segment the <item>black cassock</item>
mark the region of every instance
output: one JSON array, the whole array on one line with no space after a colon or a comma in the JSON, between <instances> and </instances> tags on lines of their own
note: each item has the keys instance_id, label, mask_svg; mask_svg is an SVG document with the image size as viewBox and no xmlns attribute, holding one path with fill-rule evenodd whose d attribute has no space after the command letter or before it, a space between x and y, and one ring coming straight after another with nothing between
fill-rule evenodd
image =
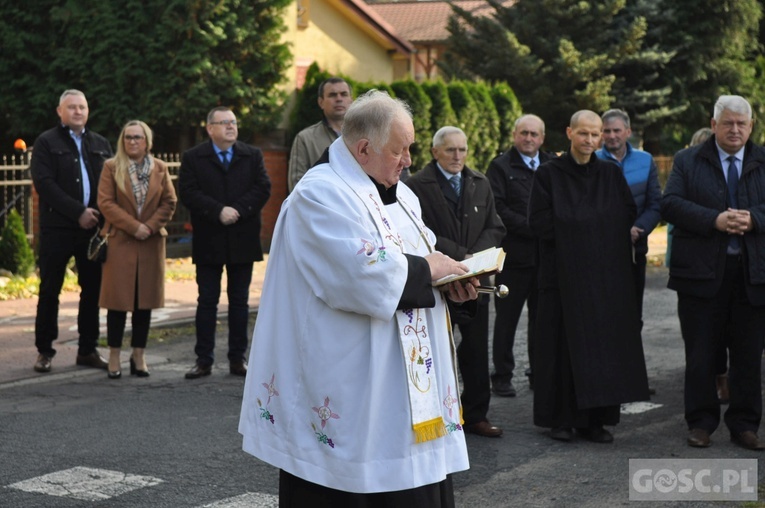
<instances>
[{"instance_id":1,"label":"black cassock","mask_svg":"<svg viewBox=\"0 0 765 508\"><path fill-rule=\"evenodd\" d=\"M587 164L581 166L568 153L544 164L536 172L529 203L529 226L540 239L540 259L538 280L539 296L535 335L534 376L534 424L544 427L587 427L591 425L615 425L619 420L619 404L648 399L649 393L632 277L632 246L630 232L636 216L636 207L626 180L617 164L600 160L593 155Z\"/></svg>"}]
</instances>

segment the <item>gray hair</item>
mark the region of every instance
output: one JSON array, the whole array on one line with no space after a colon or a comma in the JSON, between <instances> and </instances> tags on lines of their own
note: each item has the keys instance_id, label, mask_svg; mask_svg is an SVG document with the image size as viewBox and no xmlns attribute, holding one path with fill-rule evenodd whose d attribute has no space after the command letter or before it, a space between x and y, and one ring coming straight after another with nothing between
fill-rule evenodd
<instances>
[{"instance_id":1,"label":"gray hair","mask_svg":"<svg viewBox=\"0 0 765 508\"><path fill-rule=\"evenodd\" d=\"M528 119L532 119L536 120L540 123L541 127L541 134L545 134L545 124L543 120L539 116L532 114L526 114L521 116L514 122L513 131L516 131L520 123Z\"/></svg>"},{"instance_id":2,"label":"gray hair","mask_svg":"<svg viewBox=\"0 0 765 508\"><path fill-rule=\"evenodd\" d=\"M613 118L617 118L622 120L626 128L630 129L630 118L627 112L621 109L611 109L602 114L601 118L604 123Z\"/></svg>"},{"instance_id":3,"label":"gray hair","mask_svg":"<svg viewBox=\"0 0 765 508\"><path fill-rule=\"evenodd\" d=\"M85 94L81 91L76 89L68 89L64 91L60 97L59 104L61 104L67 96L80 96L84 98L85 98Z\"/></svg>"},{"instance_id":4,"label":"gray hair","mask_svg":"<svg viewBox=\"0 0 765 508\"><path fill-rule=\"evenodd\" d=\"M412 114L410 108L404 101L390 97L388 93L373 89L359 96L350 106L345 116L341 131L346 146L350 147L362 139L367 139L374 150L379 153L389 140L391 126L395 120L405 118L412 121Z\"/></svg>"},{"instance_id":5,"label":"gray hair","mask_svg":"<svg viewBox=\"0 0 765 508\"><path fill-rule=\"evenodd\" d=\"M721 115L724 110L727 110L734 113L746 115L750 120L752 117L752 109L750 103L742 97L737 95L721 95L718 99L714 106L713 117L715 121L719 121Z\"/></svg>"},{"instance_id":6,"label":"gray hair","mask_svg":"<svg viewBox=\"0 0 765 508\"><path fill-rule=\"evenodd\" d=\"M694 133L692 137L690 142L690 146L694 146L702 143L708 140L712 136L713 132L710 128L706 127L698 130Z\"/></svg>"},{"instance_id":7,"label":"gray hair","mask_svg":"<svg viewBox=\"0 0 765 508\"><path fill-rule=\"evenodd\" d=\"M437 147L442 146L444 142L444 138L449 135L456 134L460 134L467 139L467 137L462 129L454 126L444 126L437 131L434 135L432 141L432 146Z\"/></svg>"},{"instance_id":8,"label":"gray hair","mask_svg":"<svg viewBox=\"0 0 765 508\"><path fill-rule=\"evenodd\" d=\"M215 114L218 112L227 112L232 111L229 107L223 106L218 106L209 111L206 120L206 124L211 124L214 120Z\"/></svg>"}]
</instances>

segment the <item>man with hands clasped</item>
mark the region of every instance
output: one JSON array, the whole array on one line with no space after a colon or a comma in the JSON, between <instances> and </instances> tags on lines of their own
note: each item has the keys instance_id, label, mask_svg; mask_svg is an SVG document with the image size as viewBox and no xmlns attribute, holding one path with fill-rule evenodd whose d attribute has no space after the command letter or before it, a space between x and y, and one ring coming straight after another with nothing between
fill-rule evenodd
<instances>
[{"instance_id":1,"label":"man with hands clasped","mask_svg":"<svg viewBox=\"0 0 765 508\"><path fill-rule=\"evenodd\" d=\"M197 357L196 365L185 375L188 380L210 375L214 360L215 330L223 267L226 267L229 307L229 338L228 357L231 374L245 376L247 371L245 356L248 343L247 329L249 312L248 299L254 261L262 261L263 255L260 239L261 210L270 196L271 183L265 169L262 152L256 147L237 141L238 133L236 115L227 107L216 107L208 113L206 129L210 139L184 153L179 176L179 198L190 211L193 231L192 258L196 266L196 277L199 293L195 322L197 338L195 349Z\"/></svg>"}]
</instances>

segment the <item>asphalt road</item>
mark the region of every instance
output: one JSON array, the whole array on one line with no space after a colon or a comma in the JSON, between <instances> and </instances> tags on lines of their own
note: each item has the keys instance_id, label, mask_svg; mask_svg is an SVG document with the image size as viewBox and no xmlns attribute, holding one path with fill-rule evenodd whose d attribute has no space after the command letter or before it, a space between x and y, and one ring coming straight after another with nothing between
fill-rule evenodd
<instances>
[{"instance_id":1,"label":"asphalt road","mask_svg":"<svg viewBox=\"0 0 765 508\"><path fill-rule=\"evenodd\" d=\"M103 371L81 370L36 378L22 382L0 384L0 508L45 507L276 507L278 488L277 470L242 452L237 428L243 381L228 374L227 363L220 363L210 377L189 382L182 375L193 364L193 339L186 334L178 340L151 347L149 361L152 372L150 379L126 378L108 381ZM646 291L644 340L650 383L658 391L648 405L624 408L621 423L614 429L615 443L606 445L577 440L570 443L557 442L532 424L532 393L522 375L516 380L517 398L493 398L489 418L504 429L504 436L495 440L468 435L471 469L454 477L458 507L609 507L629 505L629 458L674 458L721 459L760 458L762 454L735 447L722 427L712 436L713 446L707 449L688 448L682 412L683 352L676 315L675 294L665 289L666 270L650 269ZM516 342L519 374L526 367L524 322ZM638 506L716 506L709 502L642 503ZM217 336L226 337L224 322Z\"/></svg>"}]
</instances>

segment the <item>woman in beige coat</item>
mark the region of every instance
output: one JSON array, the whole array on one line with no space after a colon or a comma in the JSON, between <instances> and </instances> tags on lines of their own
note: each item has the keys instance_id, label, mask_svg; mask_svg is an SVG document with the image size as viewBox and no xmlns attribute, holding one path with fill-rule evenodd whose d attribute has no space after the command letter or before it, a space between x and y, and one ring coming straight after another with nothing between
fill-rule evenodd
<instances>
[{"instance_id":1,"label":"woman in beige coat","mask_svg":"<svg viewBox=\"0 0 765 508\"><path fill-rule=\"evenodd\" d=\"M110 349L108 377L114 379L121 378L120 353L128 310L132 312L132 330L130 367L132 375L146 378L149 374L144 357L152 309L164 307L165 238L167 234L165 226L170 220L176 207L177 199L166 165L151 155L152 131L143 121L133 120L126 124L119 137L116 157L105 162L98 189L98 206L105 219L103 231L109 235L107 256L104 264L99 305L107 310L107 338Z\"/></svg>"}]
</instances>

